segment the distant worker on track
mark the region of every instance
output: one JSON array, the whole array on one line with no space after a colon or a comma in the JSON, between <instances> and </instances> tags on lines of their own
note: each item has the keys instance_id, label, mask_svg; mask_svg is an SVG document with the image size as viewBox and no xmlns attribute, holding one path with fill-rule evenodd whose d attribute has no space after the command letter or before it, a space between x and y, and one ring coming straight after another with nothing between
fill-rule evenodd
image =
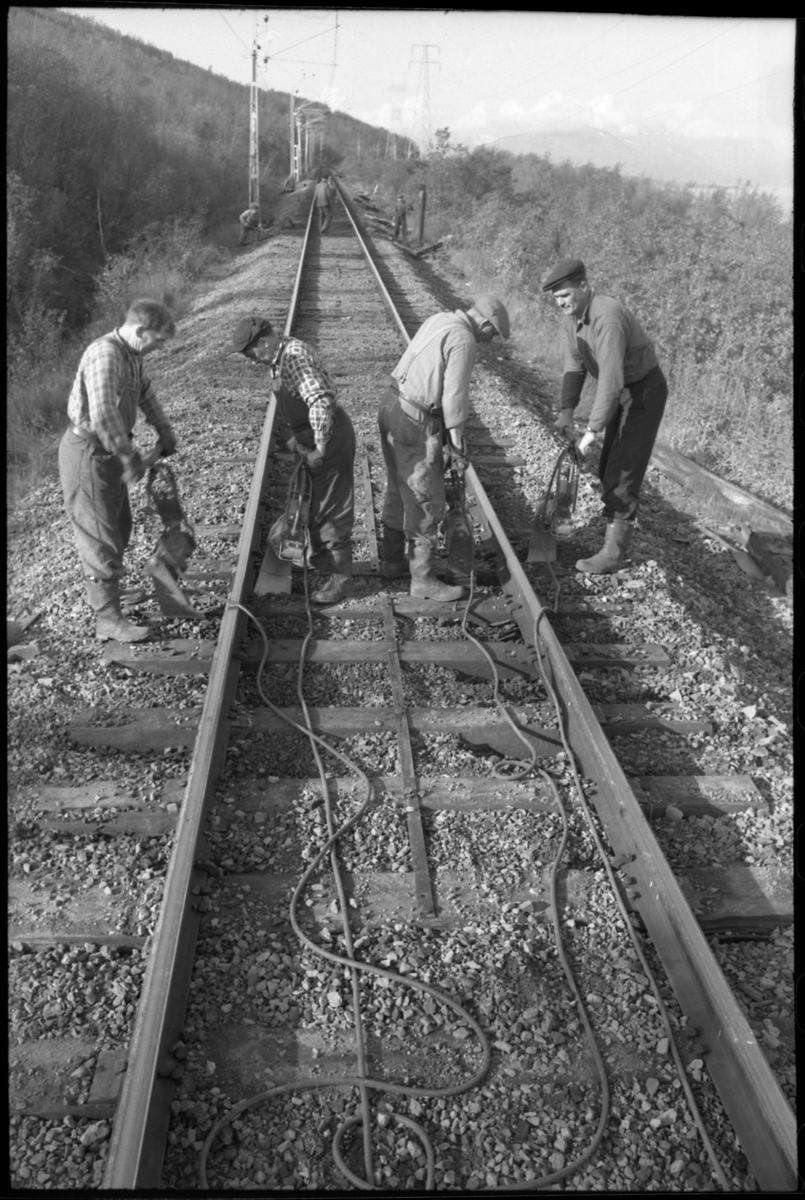
<instances>
[{"instance_id":1,"label":"distant worker on track","mask_svg":"<svg viewBox=\"0 0 805 1200\"><path fill-rule=\"evenodd\" d=\"M247 244L252 233L254 235L253 240L259 243L260 237L260 229L261 225L258 204L252 203L239 217L240 228L239 246Z\"/></svg>"},{"instance_id":2,"label":"distant worker on track","mask_svg":"<svg viewBox=\"0 0 805 1200\"><path fill-rule=\"evenodd\" d=\"M312 497L309 520L310 561L315 570L330 570L330 579L310 597L315 604L334 604L347 597L352 591L352 533L354 521L354 464L356 437L350 417L338 401L335 387L317 352L304 341L278 333L267 318L253 317L240 320L233 334L232 347L251 360L271 369L280 412L293 432L287 448L306 459L312 479Z\"/></svg>"},{"instance_id":3,"label":"distant worker on track","mask_svg":"<svg viewBox=\"0 0 805 1200\"><path fill-rule=\"evenodd\" d=\"M322 234L328 230L332 216L333 200L330 189L329 177L322 177L316 186L314 197L319 219L319 229Z\"/></svg>"},{"instance_id":4,"label":"distant worker on track","mask_svg":"<svg viewBox=\"0 0 805 1200\"><path fill-rule=\"evenodd\" d=\"M121 594L123 559L132 531L132 516L127 487L144 477L145 467L130 438L140 409L156 431L165 456L176 451L176 438L143 369L143 356L161 348L176 333L171 312L156 300L144 299L133 302L121 327L91 343L81 358L66 408L70 423L59 447L59 469L67 514L72 524L80 563L87 581L87 600L96 615L96 638L130 643L143 640L152 634L150 625L135 625L121 615L121 604L144 598L142 593Z\"/></svg>"},{"instance_id":5,"label":"distant worker on track","mask_svg":"<svg viewBox=\"0 0 805 1200\"><path fill-rule=\"evenodd\" d=\"M411 206L408 205L403 195L397 197L394 213L393 239L397 240L400 235L403 244L407 244L407 216Z\"/></svg>"},{"instance_id":6,"label":"distant worker on track","mask_svg":"<svg viewBox=\"0 0 805 1200\"><path fill-rule=\"evenodd\" d=\"M585 264L579 259L563 259L548 276L541 290L551 293L565 318L563 324L564 371L556 426L584 455L599 433L605 433L597 473L602 484L604 511L607 523L604 546L594 557L577 561L576 569L587 574L606 574L618 571L629 553L633 528L639 505L639 493L666 404L668 388L653 345L630 310L619 301L594 291L588 282ZM598 381L594 403L583 436L575 430L573 415L588 373ZM623 399L624 388L630 395Z\"/></svg>"},{"instance_id":7,"label":"distant worker on track","mask_svg":"<svg viewBox=\"0 0 805 1200\"><path fill-rule=\"evenodd\" d=\"M434 314L420 327L392 373L391 383L381 398L378 416L382 449L388 476L382 516L385 576L396 579L411 570L411 596L442 601L457 600L464 588L441 582L434 569L438 530L445 513L445 456L463 472L467 463L463 432L470 413L469 386L479 343L488 342L498 335L508 339L510 329L507 311L499 299L487 295L476 300L468 310Z\"/></svg>"}]
</instances>

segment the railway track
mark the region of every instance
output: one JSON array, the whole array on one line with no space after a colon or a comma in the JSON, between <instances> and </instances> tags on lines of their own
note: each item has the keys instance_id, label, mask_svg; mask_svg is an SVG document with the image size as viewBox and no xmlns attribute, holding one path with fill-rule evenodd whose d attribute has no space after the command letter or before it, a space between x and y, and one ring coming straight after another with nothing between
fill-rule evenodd
<instances>
[{"instance_id":1,"label":"railway track","mask_svg":"<svg viewBox=\"0 0 805 1200\"><path fill-rule=\"evenodd\" d=\"M483 484L523 465L480 414L471 425L470 511L478 534L478 585L469 607L415 601L379 575L375 507L383 472L373 427L376 397L406 329L377 288L389 274L382 261L370 274L354 237L346 201L328 239L311 238L312 259L297 275L287 328L320 347L359 430L357 595L308 621L302 597L259 599L250 595L262 527L285 495L284 462L273 399L258 435L254 404L263 380L251 379L230 430L241 452L228 470L254 473L239 527L235 571L210 555L196 573L228 591L217 639L190 636L143 647L109 647L106 663L145 678L187 679L207 682L204 703L126 711L114 724L76 720L70 735L81 744L122 750L192 752L188 775L175 786L181 800L165 887L117 1101L104 1187L188 1186L187 1167L201 1156L211 1186L335 1187L369 1177L378 1186L490 1187L567 1179L593 1187L596 1150L626 1098L610 1087L597 1042L612 1064L634 1025L647 1052L665 1044L643 1099L646 1141L666 1118L649 1100L668 1094L667 1114L683 1088L665 1062L674 1029L707 1116L722 1108L761 1188L794 1190L793 1116L646 818L670 811L713 819L764 802L747 778L665 779L650 793L624 774L609 742L629 730L684 731L674 712L589 703L577 677L600 670L661 671L671 660L658 644L561 641L556 632L617 618L618 606L599 598L576 599L568 586L555 615L544 609ZM627 966L626 1007L637 1010L617 1028L588 966L598 937ZM307 633L303 677L311 730L363 761L369 784L327 757L326 804L308 738L296 729L306 717L293 685ZM719 1178L702 1150L689 1151L666 1162L670 1184ZM591 891L579 907L570 893L582 872L560 873L565 819L577 861L596 862ZM241 302L272 315L285 309L280 273ZM577 1015L565 1020L574 986L562 969L550 935L561 927L580 987ZM343 893L326 847L336 825L361 817L339 840ZM612 888L594 854L594 832L606 839ZM634 966L642 953L661 973L657 989ZM501 757L542 772L494 774ZM363 1038L349 1014L350 991L367 1021ZM245 606L268 633L265 661ZM241 363L222 371L223 392L231 394ZM232 538L235 522L206 528L210 537ZM245 1106L214 1133L230 1103ZM594 1040L584 1039L582 1012L590 1014ZM309 863L307 886L298 890L301 862ZM243 437L243 412L252 413L251 434ZM657 1015L668 1001L668 1025Z\"/></svg>"}]
</instances>

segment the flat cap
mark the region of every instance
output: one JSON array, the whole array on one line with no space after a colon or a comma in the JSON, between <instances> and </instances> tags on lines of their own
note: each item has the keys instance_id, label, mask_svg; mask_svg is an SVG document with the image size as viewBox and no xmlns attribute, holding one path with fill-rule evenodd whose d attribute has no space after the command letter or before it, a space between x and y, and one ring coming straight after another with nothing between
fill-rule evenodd
<instances>
[{"instance_id":1,"label":"flat cap","mask_svg":"<svg viewBox=\"0 0 805 1200\"><path fill-rule=\"evenodd\" d=\"M510 323L507 311L501 300L493 295L483 295L476 299L473 306L480 315L491 323L499 334L505 339L509 339L510 329Z\"/></svg>"},{"instance_id":2,"label":"flat cap","mask_svg":"<svg viewBox=\"0 0 805 1200\"><path fill-rule=\"evenodd\" d=\"M586 277L586 267L582 260L569 258L560 261L550 273L542 286L542 291L550 291L567 283L573 277Z\"/></svg>"},{"instance_id":3,"label":"flat cap","mask_svg":"<svg viewBox=\"0 0 805 1200\"><path fill-rule=\"evenodd\" d=\"M232 337L231 346L234 351L243 351L265 332L272 329L271 323L265 318L251 317L242 319L237 325Z\"/></svg>"}]
</instances>

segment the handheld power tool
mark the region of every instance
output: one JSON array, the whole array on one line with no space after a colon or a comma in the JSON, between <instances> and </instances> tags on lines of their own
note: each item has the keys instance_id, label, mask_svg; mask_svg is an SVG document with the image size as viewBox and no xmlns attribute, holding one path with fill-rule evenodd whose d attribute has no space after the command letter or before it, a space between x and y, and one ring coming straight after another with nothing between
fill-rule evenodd
<instances>
[{"instance_id":1,"label":"handheld power tool","mask_svg":"<svg viewBox=\"0 0 805 1200\"><path fill-rule=\"evenodd\" d=\"M204 615L192 605L181 586L180 577L184 574L191 554L196 548L196 541L181 504L174 474L170 467L158 457L161 449L158 444L145 460L149 467L146 489L149 511L159 516L163 526L147 568L153 580L158 602L163 614L175 617L198 617Z\"/></svg>"},{"instance_id":2,"label":"handheld power tool","mask_svg":"<svg viewBox=\"0 0 805 1200\"><path fill-rule=\"evenodd\" d=\"M301 459L294 469L289 484L284 514L273 524L268 536L268 542L254 590L256 595L291 592L291 572L293 566L304 566L309 541L308 528L312 491L312 482L307 463Z\"/></svg>"},{"instance_id":3,"label":"handheld power tool","mask_svg":"<svg viewBox=\"0 0 805 1200\"><path fill-rule=\"evenodd\" d=\"M527 561L550 563L556 561L557 555L556 533L563 531L561 527L571 520L577 500L579 469L579 457L574 444L567 444L561 451L556 462L546 491L539 502L531 533Z\"/></svg>"},{"instance_id":4,"label":"handheld power tool","mask_svg":"<svg viewBox=\"0 0 805 1200\"><path fill-rule=\"evenodd\" d=\"M466 582L471 575L474 564L474 540L472 526L466 512L465 485L463 473L454 466L450 466L445 474L445 489L446 511L443 523L443 532L447 555L446 572L447 577L454 582Z\"/></svg>"}]
</instances>

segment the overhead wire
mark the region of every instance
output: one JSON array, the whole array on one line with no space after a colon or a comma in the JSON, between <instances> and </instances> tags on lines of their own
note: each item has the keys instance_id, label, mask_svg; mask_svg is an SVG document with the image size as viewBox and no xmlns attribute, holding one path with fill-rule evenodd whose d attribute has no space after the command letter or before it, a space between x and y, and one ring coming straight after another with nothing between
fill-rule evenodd
<instances>
[{"instance_id":1,"label":"overhead wire","mask_svg":"<svg viewBox=\"0 0 805 1200\"><path fill-rule=\"evenodd\" d=\"M721 32L684 54L617 92L611 95L607 94L609 99L615 99L633 88L649 81L666 70L687 58L692 56L716 40L727 35L740 25L745 23L750 18L744 18L739 20L728 29ZM590 101L582 103L571 99L569 103L573 106L574 112L563 114L541 124L535 132L540 133L547 131L590 108ZM614 78L628 70L636 70L636 63L628 67L622 68L606 77L600 85L596 85L599 90L606 87L609 79ZM706 96L692 103L701 104L714 97ZM687 38L674 45L682 45L691 39Z\"/></svg>"},{"instance_id":2,"label":"overhead wire","mask_svg":"<svg viewBox=\"0 0 805 1200\"><path fill-rule=\"evenodd\" d=\"M218 9L216 9L219 15L232 33L248 53L251 53L251 49L242 39L235 29L231 26L222 12Z\"/></svg>"},{"instance_id":3,"label":"overhead wire","mask_svg":"<svg viewBox=\"0 0 805 1200\"><path fill-rule=\"evenodd\" d=\"M652 79L666 70L703 49L709 45L730 33L750 19L742 18L729 29L724 30L692 50L660 68L618 92L612 98L614 99L635 87Z\"/></svg>"}]
</instances>

